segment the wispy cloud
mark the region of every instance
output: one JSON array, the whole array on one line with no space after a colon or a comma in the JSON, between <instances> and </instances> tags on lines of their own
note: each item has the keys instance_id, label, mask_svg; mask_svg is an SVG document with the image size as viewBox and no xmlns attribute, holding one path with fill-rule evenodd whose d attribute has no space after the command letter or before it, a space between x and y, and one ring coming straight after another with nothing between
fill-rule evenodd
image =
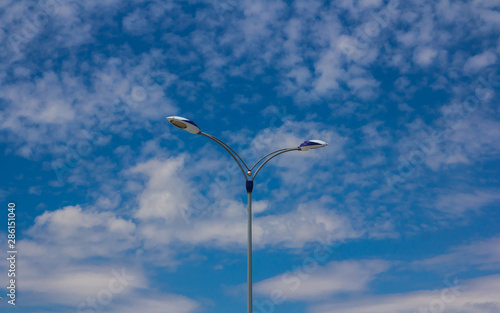
<instances>
[{"instance_id":1,"label":"wispy cloud","mask_svg":"<svg viewBox=\"0 0 500 313\"><path fill-rule=\"evenodd\" d=\"M436 209L450 216L460 217L469 212L476 212L486 206L498 203L500 199L500 195L497 190L492 191L479 191L472 193L456 193L441 195L436 201L435 205Z\"/></svg>"},{"instance_id":2,"label":"wispy cloud","mask_svg":"<svg viewBox=\"0 0 500 313\"><path fill-rule=\"evenodd\" d=\"M258 282L255 287L256 293L264 296L281 291L282 298L288 301L315 301L339 294L357 292L363 291L367 289L368 285L379 273L383 272L389 268L391 263L379 260L366 260L362 261L353 261L331 262L323 266L316 268L311 265L306 268L292 271Z\"/></svg>"},{"instance_id":3,"label":"wispy cloud","mask_svg":"<svg viewBox=\"0 0 500 313\"><path fill-rule=\"evenodd\" d=\"M402 293L358 298L354 300L330 303L325 305L318 305L313 308L311 312L318 313L338 312L343 313L408 313L417 311L446 310L469 313L488 313L497 311L500 306L497 296L500 289L500 277L497 275L492 275L466 281L458 281L456 284L448 281L448 285L443 283L442 289L432 290L426 290Z\"/></svg>"},{"instance_id":4,"label":"wispy cloud","mask_svg":"<svg viewBox=\"0 0 500 313\"><path fill-rule=\"evenodd\" d=\"M455 247L448 253L440 255L427 259L413 262L413 265L419 268L436 269L445 268L449 270L453 268L457 271L471 270L474 266L484 270L497 269L500 267L500 238L496 237L486 239L472 242L472 243Z\"/></svg>"}]
</instances>

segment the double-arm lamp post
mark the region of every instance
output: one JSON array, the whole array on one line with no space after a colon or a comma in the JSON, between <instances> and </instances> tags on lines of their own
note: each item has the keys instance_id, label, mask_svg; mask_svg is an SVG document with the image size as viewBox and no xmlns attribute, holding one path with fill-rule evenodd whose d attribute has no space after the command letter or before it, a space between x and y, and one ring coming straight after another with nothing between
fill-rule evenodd
<instances>
[{"instance_id":1,"label":"double-arm lamp post","mask_svg":"<svg viewBox=\"0 0 500 313\"><path fill-rule=\"evenodd\" d=\"M305 141L296 148L291 148L279 149L264 156L250 168L249 168L240 156L228 145L221 140L211 135L202 132L198 126L192 120L177 116L170 116L166 119L175 126L194 134L202 135L214 141L225 149L229 153L239 166L246 181L246 189L248 197L248 249L247 272L247 295L248 299L247 306L247 313L252 313L252 200L253 182L255 178L264 165L272 159L277 156L284 153L294 151L306 151L327 146L326 142L319 140L311 140ZM254 173L252 171L259 163L260 165Z\"/></svg>"}]
</instances>

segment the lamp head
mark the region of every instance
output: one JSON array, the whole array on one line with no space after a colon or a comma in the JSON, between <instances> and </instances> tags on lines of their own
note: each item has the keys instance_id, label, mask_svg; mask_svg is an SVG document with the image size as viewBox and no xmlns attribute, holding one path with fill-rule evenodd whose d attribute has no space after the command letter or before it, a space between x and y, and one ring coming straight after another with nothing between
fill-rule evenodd
<instances>
[{"instance_id":1,"label":"lamp head","mask_svg":"<svg viewBox=\"0 0 500 313\"><path fill-rule=\"evenodd\" d=\"M170 116L166 118L170 123L177 127L185 130L191 133L195 134L199 134L201 131L197 125L192 121L186 118L181 117L177 116Z\"/></svg>"},{"instance_id":2,"label":"lamp head","mask_svg":"<svg viewBox=\"0 0 500 313\"><path fill-rule=\"evenodd\" d=\"M324 147L328 145L327 143L321 140L306 140L308 141L304 141L301 145L300 143L299 147L298 147L300 151L307 151L311 149L315 149Z\"/></svg>"}]
</instances>

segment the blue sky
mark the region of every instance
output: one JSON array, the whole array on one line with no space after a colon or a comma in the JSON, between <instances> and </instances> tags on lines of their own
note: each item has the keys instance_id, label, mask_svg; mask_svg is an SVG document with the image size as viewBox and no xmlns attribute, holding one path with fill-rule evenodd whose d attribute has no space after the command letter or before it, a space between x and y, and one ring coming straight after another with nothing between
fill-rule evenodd
<instances>
[{"instance_id":1,"label":"blue sky","mask_svg":"<svg viewBox=\"0 0 500 313\"><path fill-rule=\"evenodd\" d=\"M209 139L176 129L164 117L177 114L194 120L202 130L228 142L249 163L277 148L295 147L308 138L328 141L328 148L282 155L270 162L258 176L254 192L254 313L404 313L429 312L500 313L500 234L499 230L500 80L500 2L493 0L459 1L416 1L348 0L331 1L168 1L64 0L16 1L4 0L0 2L0 137L2 173L0 246L7 247L7 203L17 204L18 258L18 296L15 308L0 300L1 312L164 312L181 313L238 312L246 310L246 194L241 174L228 154ZM3 256L0 268L2 285L6 285L7 264Z\"/></svg>"}]
</instances>

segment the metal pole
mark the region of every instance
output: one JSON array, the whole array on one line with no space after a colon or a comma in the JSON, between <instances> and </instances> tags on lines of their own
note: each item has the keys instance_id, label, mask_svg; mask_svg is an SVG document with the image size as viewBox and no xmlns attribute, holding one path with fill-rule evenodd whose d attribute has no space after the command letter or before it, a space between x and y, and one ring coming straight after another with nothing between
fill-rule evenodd
<instances>
[{"instance_id":1,"label":"metal pole","mask_svg":"<svg viewBox=\"0 0 500 313\"><path fill-rule=\"evenodd\" d=\"M248 210L247 208L248 214L248 249L247 270L247 274L248 294L247 296L248 300L247 309L247 313L252 313L252 257L252 210L251 205L252 201L251 192L248 192Z\"/></svg>"},{"instance_id":2,"label":"metal pole","mask_svg":"<svg viewBox=\"0 0 500 313\"><path fill-rule=\"evenodd\" d=\"M250 170L248 167L240 156L228 145L221 140L211 135L199 131L198 134L202 135L214 141L220 145L229 153L239 166L246 180L246 187L248 198L248 247L247 270L247 286L248 292L247 296L248 300L247 309L247 313L252 313L253 309L252 294L252 210L251 206L252 202L252 198L251 194L253 190L254 180L256 176L265 164L275 157L286 152L295 151L300 151L302 148L280 149L263 156ZM265 160L259 167L252 176L252 171L262 160ZM242 165L243 164L247 170L246 174ZM246 176L253 177L249 180ZM175 126L179 127L178 125L174 124Z\"/></svg>"}]
</instances>

